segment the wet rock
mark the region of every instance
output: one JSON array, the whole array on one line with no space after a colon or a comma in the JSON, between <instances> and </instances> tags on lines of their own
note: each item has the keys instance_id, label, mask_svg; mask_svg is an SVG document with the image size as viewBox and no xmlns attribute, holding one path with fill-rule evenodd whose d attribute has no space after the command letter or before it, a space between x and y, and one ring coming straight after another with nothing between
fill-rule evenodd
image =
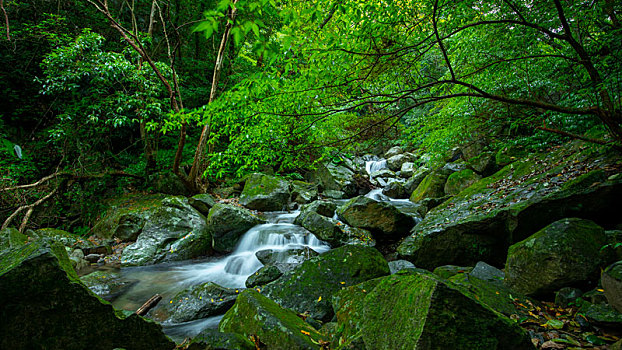
<instances>
[{"instance_id":1,"label":"wet rock","mask_svg":"<svg viewBox=\"0 0 622 350\"><path fill-rule=\"evenodd\" d=\"M459 265L473 265L478 261L485 261L500 267L505 261L505 253L510 245L523 239L556 220L574 216L592 219L602 224L615 224L617 199L622 197L622 180L609 180L605 172L598 169L586 172L586 168L602 167L610 161L579 148L569 147L557 151L531 156L515 162L489 177L483 179L428 212L425 217L402 242L397 249L401 258L411 261L417 266L432 269L438 266L450 264Z\"/></svg>"},{"instance_id":2,"label":"wet rock","mask_svg":"<svg viewBox=\"0 0 622 350\"><path fill-rule=\"evenodd\" d=\"M89 254L85 256L84 259L90 263L95 263L100 260L103 256L102 254Z\"/></svg>"},{"instance_id":3,"label":"wet rock","mask_svg":"<svg viewBox=\"0 0 622 350\"><path fill-rule=\"evenodd\" d=\"M0 251L11 248L16 248L26 244L28 240L27 236L21 233L17 229L10 227L0 230Z\"/></svg>"},{"instance_id":4,"label":"wet rock","mask_svg":"<svg viewBox=\"0 0 622 350\"><path fill-rule=\"evenodd\" d=\"M409 178L413 175L416 169L415 164L412 162L406 162L404 163L403 163L400 169L399 174L400 177L408 179Z\"/></svg>"},{"instance_id":5,"label":"wet rock","mask_svg":"<svg viewBox=\"0 0 622 350\"><path fill-rule=\"evenodd\" d=\"M228 204L217 203L211 209L207 218L207 228L213 238L213 249L219 252L232 252L242 234L254 226L266 222L256 216L249 210Z\"/></svg>"},{"instance_id":6,"label":"wet rock","mask_svg":"<svg viewBox=\"0 0 622 350\"><path fill-rule=\"evenodd\" d=\"M337 209L337 214L339 219L352 226L369 230L377 241L389 241L398 239L408 232L414 225L414 219L410 216L406 215L390 204L385 202L379 202L369 198L360 196L352 199Z\"/></svg>"},{"instance_id":7,"label":"wet rock","mask_svg":"<svg viewBox=\"0 0 622 350\"><path fill-rule=\"evenodd\" d=\"M162 200L162 206L158 207L149 217L135 243L125 248L120 259L123 266L136 266L153 264L165 261L180 261L210 254L212 238L207 226L205 217L198 211L188 204L187 198L179 197L168 197Z\"/></svg>"},{"instance_id":8,"label":"wet rock","mask_svg":"<svg viewBox=\"0 0 622 350\"><path fill-rule=\"evenodd\" d=\"M387 165L390 170L395 171L400 171L403 164L406 163L411 162L411 164L414 160L414 156L412 154L408 153L405 153L397 155L387 158Z\"/></svg>"},{"instance_id":9,"label":"wet rock","mask_svg":"<svg viewBox=\"0 0 622 350\"><path fill-rule=\"evenodd\" d=\"M499 149L495 155L495 159L496 165L500 168L505 166L525 156L526 154L525 150L519 147L515 146L510 146Z\"/></svg>"},{"instance_id":10,"label":"wet rock","mask_svg":"<svg viewBox=\"0 0 622 350\"><path fill-rule=\"evenodd\" d=\"M94 244L84 238L69 232L63 230L52 228L43 228L33 231L37 239L45 238L53 240L58 242L63 245L67 247L74 248L80 248L93 247Z\"/></svg>"},{"instance_id":11,"label":"wet rock","mask_svg":"<svg viewBox=\"0 0 622 350\"><path fill-rule=\"evenodd\" d=\"M396 261L392 261L388 262L389 269L391 274L394 274L404 269L412 269L416 268L415 265L408 261L404 260L394 260Z\"/></svg>"},{"instance_id":12,"label":"wet rock","mask_svg":"<svg viewBox=\"0 0 622 350\"><path fill-rule=\"evenodd\" d=\"M604 292L609 304L618 311L622 313L622 260L608 266L603 272L601 276L601 282Z\"/></svg>"},{"instance_id":13,"label":"wet rock","mask_svg":"<svg viewBox=\"0 0 622 350\"><path fill-rule=\"evenodd\" d=\"M397 155L401 154L404 152L402 148L399 146L395 146L386 151L383 158L387 159Z\"/></svg>"},{"instance_id":14,"label":"wet rock","mask_svg":"<svg viewBox=\"0 0 622 350\"><path fill-rule=\"evenodd\" d=\"M448 174L445 174L440 171L433 171L428 174L421 182L412 193L410 197L410 201L417 202L427 198L439 198L445 195L444 187L448 177Z\"/></svg>"},{"instance_id":15,"label":"wet rock","mask_svg":"<svg viewBox=\"0 0 622 350\"><path fill-rule=\"evenodd\" d=\"M402 184L396 181L390 183L385 187L383 188L382 193L387 196L391 198L400 199L408 198L410 196L409 195L406 190Z\"/></svg>"},{"instance_id":16,"label":"wet rock","mask_svg":"<svg viewBox=\"0 0 622 350\"><path fill-rule=\"evenodd\" d=\"M342 199L347 198L347 194L345 192L336 190L325 190L322 194L324 197L332 199Z\"/></svg>"},{"instance_id":17,"label":"wet rock","mask_svg":"<svg viewBox=\"0 0 622 350\"><path fill-rule=\"evenodd\" d=\"M497 268L486 263L479 261L473 269L469 274L470 277L475 277L490 283L496 286L503 286L503 282L505 277L505 273Z\"/></svg>"},{"instance_id":18,"label":"wet rock","mask_svg":"<svg viewBox=\"0 0 622 350\"><path fill-rule=\"evenodd\" d=\"M188 203L204 215L208 215L210 209L217 203L215 199L212 195L208 194L198 194L188 199Z\"/></svg>"},{"instance_id":19,"label":"wet rock","mask_svg":"<svg viewBox=\"0 0 622 350\"><path fill-rule=\"evenodd\" d=\"M130 349L172 349L176 345L161 332L161 326L136 315L125 317L120 312L116 312L109 303L103 301L82 284L71 266L64 248L57 243L44 239L0 254L0 302L3 320L0 324L0 349L37 349L43 347L51 349L87 349L95 347L103 349L125 348Z\"/></svg>"},{"instance_id":20,"label":"wet rock","mask_svg":"<svg viewBox=\"0 0 622 350\"><path fill-rule=\"evenodd\" d=\"M135 284L139 281L135 280L124 280L119 272L109 271L96 271L81 277L80 280L92 291L104 300L111 301L124 293Z\"/></svg>"},{"instance_id":21,"label":"wet rock","mask_svg":"<svg viewBox=\"0 0 622 350\"><path fill-rule=\"evenodd\" d=\"M272 265L268 265L261 268L250 276L246 280L245 284L247 288L252 288L258 286L264 285L273 281L274 281L283 275L283 272L276 266Z\"/></svg>"},{"instance_id":22,"label":"wet rock","mask_svg":"<svg viewBox=\"0 0 622 350\"><path fill-rule=\"evenodd\" d=\"M156 174L151 175L148 180L153 187L155 192L161 193L174 196L186 196L191 195L190 191L183 183L179 177L170 171L164 171Z\"/></svg>"},{"instance_id":23,"label":"wet rock","mask_svg":"<svg viewBox=\"0 0 622 350\"><path fill-rule=\"evenodd\" d=\"M316 320L329 321L333 314L330 302L331 296L342 288L362 282L367 280L390 274L388 264L376 249L372 248L354 245L349 245L334 249L304 262L293 270L284 274L281 278L265 286L262 292L280 305L294 310L300 313L306 313Z\"/></svg>"},{"instance_id":24,"label":"wet rock","mask_svg":"<svg viewBox=\"0 0 622 350\"><path fill-rule=\"evenodd\" d=\"M265 265L269 265L277 263L286 263L299 264L306 260L319 254L309 247L302 247L300 248L292 248L280 250L275 250L271 249L261 250L255 253L256 256L261 263Z\"/></svg>"},{"instance_id":25,"label":"wet rock","mask_svg":"<svg viewBox=\"0 0 622 350\"><path fill-rule=\"evenodd\" d=\"M296 203L303 204L310 203L318 198L318 185L301 181L292 181L291 185L292 189L291 194L291 200Z\"/></svg>"},{"instance_id":26,"label":"wet rock","mask_svg":"<svg viewBox=\"0 0 622 350\"><path fill-rule=\"evenodd\" d=\"M578 312L585 316L590 322L597 325L611 328L618 329L622 328L622 313L619 312L611 306L607 304L594 304L584 301L583 301L581 306Z\"/></svg>"},{"instance_id":27,"label":"wet rock","mask_svg":"<svg viewBox=\"0 0 622 350\"><path fill-rule=\"evenodd\" d=\"M406 191L409 195L412 194L419 185L424 179L431 171L429 168L423 167L419 167L413 174L404 184L404 187Z\"/></svg>"},{"instance_id":28,"label":"wet rock","mask_svg":"<svg viewBox=\"0 0 622 350\"><path fill-rule=\"evenodd\" d=\"M100 238L107 239L114 237L118 238L124 241L135 241L142 230L142 228L153 212L162 206L161 200L166 197L160 193L156 195L132 195L122 196L109 203L109 209L103 214L101 219L96 223L92 230L93 234Z\"/></svg>"},{"instance_id":29,"label":"wet rock","mask_svg":"<svg viewBox=\"0 0 622 350\"><path fill-rule=\"evenodd\" d=\"M187 349L188 350L254 350L256 349L255 345L245 337L238 334L221 332L215 329L206 329L193 338Z\"/></svg>"},{"instance_id":30,"label":"wet rock","mask_svg":"<svg viewBox=\"0 0 622 350\"><path fill-rule=\"evenodd\" d=\"M256 173L248 177L239 199L240 204L250 209L265 211L274 211L283 210L288 204L290 196L290 184L286 181L272 176Z\"/></svg>"},{"instance_id":31,"label":"wet rock","mask_svg":"<svg viewBox=\"0 0 622 350\"><path fill-rule=\"evenodd\" d=\"M269 349L293 350L298 349L319 349L318 343L324 340L324 336L307 323L298 317L296 313L283 307L252 289L247 289L240 294L235 304L225 315L219 325L219 331L224 332L238 333L248 339L251 335L255 336Z\"/></svg>"},{"instance_id":32,"label":"wet rock","mask_svg":"<svg viewBox=\"0 0 622 350\"><path fill-rule=\"evenodd\" d=\"M600 250L606 239L603 229L592 221L574 218L560 220L551 224L524 240L510 247L506 264L506 283L509 287L527 295L544 295L552 292L562 287L569 286L591 279L598 273L600 261Z\"/></svg>"},{"instance_id":33,"label":"wet rock","mask_svg":"<svg viewBox=\"0 0 622 350\"><path fill-rule=\"evenodd\" d=\"M441 172L448 175L465 170L468 168L467 164L461 161L462 162L457 162L447 163L441 168Z\"/></svg>"},{"instance_id":34,"label":"wet rock","mask_svg":"<svg viewBox=\"0 0 622 350\"><path fill-rule=\"evenodd\" d=\"M358 191L357 185L354 177L356 168L354 164L346 160L341 164L335 164L330 162L319 164L317 169L315 171L308 174L308 181L312 183L317 183L325 192L328 190L340 191L344 192L346 197L350 197L356 195Z\"/></svg>"},{"instance_id":35,"label":"wet rock","mask_svg":"<svg viewBox=\"0 0 622 350\"><path fill-rule=\"evenodd\" d=\"M170 321L177 323L185 322L217 315L223 314L234 304L238 294L235 289L224 288L212 282L209 282L191 287L184 290L175 295L172 299L164 304L164 308L170 316Z\"/></svg>"},{"instance_id":36,"label":"wet rock","mask_svg":"<svg viewBox=\"0 0 622 350\"><path fill-rule=\"evenodd\" d=\"M333 301L337 321L341 330L336 336L340 343L355 344L355 348L410 349L533 349L530 339L524 331L513 321L494 311L463 290L429 273L408 272L396 274L347 288L337 294Z\"/></svg>"},{"instance_id":37,"label":"wet rock","mask_svg":"<svg viewBox=\"0 0 622 350\"><path fill-rule=\"evenodd\" d=\"M480 180L481 180L481 176L480 176L470 169L466 169L451 174L448 178L444 186L444 190L445 194L449 195L453 195L457 194Z\"/></svg>"}]
</instances>

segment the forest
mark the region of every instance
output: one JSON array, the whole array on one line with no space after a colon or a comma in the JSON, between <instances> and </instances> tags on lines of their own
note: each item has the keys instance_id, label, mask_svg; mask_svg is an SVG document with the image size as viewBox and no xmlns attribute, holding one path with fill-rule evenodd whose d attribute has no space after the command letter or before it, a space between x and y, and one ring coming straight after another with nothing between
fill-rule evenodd
<instances>
[{"instance_id":1,"label":"forest","mask_svg":"<svg viewBox=\"0 0 622 350\"><path fill-rule=\"evenodd\" d=\"M622 220L619 215L622 179L622 3L614 0L353 0L349 1L227 0L0 0L0 223L0 316L0 348L25 349L536 349L622 349Z\"/></svg>"}]
</instances>

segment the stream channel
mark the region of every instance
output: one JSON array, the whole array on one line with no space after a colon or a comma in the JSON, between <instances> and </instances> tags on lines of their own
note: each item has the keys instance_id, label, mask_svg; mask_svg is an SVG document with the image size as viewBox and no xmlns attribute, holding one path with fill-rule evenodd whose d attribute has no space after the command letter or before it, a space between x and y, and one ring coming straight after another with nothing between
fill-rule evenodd
<instances>
[{"instance_id":1,"label":"stream channel","mask_svg":"<svg viewBox=\"0 0 622 350\"><path fill-rule=\"evenodd\" d=\"M313 234L293 222L300 212L267 212L260 215L268 222L253 227L244 234L233 252L229 255L201 260L195 260L136 267L124 267L120 269L120 281L131 283L131 287L110 301L116 309L134 311L156 293L162 296L161 303L165 303L179 292L189 287L207 282L213 282L227 288L245 289L245 280L264 265L256 258L255 253L261 250L270 249L277 252L298 248L308 247L319 253L328 251L330 246L316 238ZM187 322L174 324L167 320L161 322L164 332L176 342L180 342L189 337L194 337L206 328L217 328L222 315ZM406 199L392 199L382 194L382 189L374 189L365 196L376 200L389 202L404 212L414 213L413 204ZM366 165L368 173L386 167L386 161L368 161ZM283 253L278 262L287 263L288 255ZM337 200L342 203L347 200ZM152 312L157 310L158 306Z\"/></svg>"}]
</instances>

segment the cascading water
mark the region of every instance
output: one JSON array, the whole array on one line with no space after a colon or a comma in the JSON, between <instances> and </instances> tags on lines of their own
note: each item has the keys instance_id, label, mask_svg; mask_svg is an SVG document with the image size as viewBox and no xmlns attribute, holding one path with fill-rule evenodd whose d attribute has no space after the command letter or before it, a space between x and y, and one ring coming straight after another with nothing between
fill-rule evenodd
<instances>
[{"instance_id":1,"label":"cascading water","mask_svg":"<svg viewBox=\"0 0 622 350\"><path fill-rule=\"evenodd\" d=\"M370 177L370 180L372 180L371 175L373 173L380 170L387 168L387 163L386 159L380 159L378 160L366 161L365 165L366 169L366 171Z\"/></svg>"}]
</instances>

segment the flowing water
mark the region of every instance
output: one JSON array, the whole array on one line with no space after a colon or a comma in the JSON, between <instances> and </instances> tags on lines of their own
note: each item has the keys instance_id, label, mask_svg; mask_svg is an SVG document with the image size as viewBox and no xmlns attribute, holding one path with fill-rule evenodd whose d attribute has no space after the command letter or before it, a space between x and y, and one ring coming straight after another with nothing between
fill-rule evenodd
<instances>
[{"instance_id":1,"label":"flowing water","mask_svg":"<svg viewBox=\"0 0 622 350\"><path fill-rule=\"evenodd\" d=\"M330 247L305 229L292 223L299 212L285 213L283 211L263 214L268 223L255 226L249 230L243 235L234 251L227 256L200 261L190 261L142 267L128 267L121 270L123 280L135 281L131 288L112 302L116 308L134 311L148 299L157 293L163 296L163 303L171 299L175 294L188 287L210 281L228 288L244 288L246 279L264 265L256 258L255 253L261 250L270 249L277 252L297 248L308 247L319 253L327 251ZM193 337L205 328L216 328L222 316L218 316L179 324L163 323L165 333L175 340L180 341L187 337ZM288 262L288 254L280 254L277 262Z\"/></svg>"}]
</instances>

